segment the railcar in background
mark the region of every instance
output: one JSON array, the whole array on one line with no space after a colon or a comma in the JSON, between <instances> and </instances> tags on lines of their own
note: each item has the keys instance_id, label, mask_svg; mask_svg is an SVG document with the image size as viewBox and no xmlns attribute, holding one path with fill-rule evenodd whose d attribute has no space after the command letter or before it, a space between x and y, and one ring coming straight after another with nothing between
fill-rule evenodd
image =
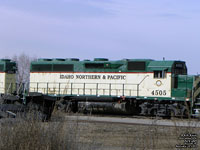
<instances>
[{"instance_id":1,"label":"railcar in background","mask_svg":"<svg viewBox=\"0 0 200 150\"><path fill-rule=\"evenodd\" d=\"M16 63L8 59L0 59L0 94L11 93L15 91L16 91L16 72L17 68L16 67Z\"/></svg>"},{"instance_id":2,"label":"railcar in background","mask_svg":"<svg viewBox=\"0 0 200 150\"><path fill-rule=\"evenodd\" d=\"M17 66L16 62L12 61L8 59L0 59L0 119L9 117L14 118L22 115L27 118L27 114L31 114L30 116L38 119L43 120L49 119L54 106L55 101L56 100L48 97L49 96L44 96L38 93L26 93L27 87L23 86L26 84L22 83L16 83Z\"/></svg>"},{"instance_id":3,"label":"railcar in background","mask_svg":"<svg viewBox=\"0 0 200 150\"><path fill-rule=\"evenodd\" d=\"M174 116L180 116L197 115L199 114L200 94L200 76L196 75L188 75L186 65L184 61L169 61L167 60L157 61L149 59L126 59L113 61L103 58L96 58L92 61L88 60L79 61L81 60L73 58L71 59L39 59L31 63L29 93L39 93L43 96L47 96L58 100L57 108L63 110L69 110L75 112L79 111L88 112L110 112L143 115Z\"/></svg>"}]
</instances>

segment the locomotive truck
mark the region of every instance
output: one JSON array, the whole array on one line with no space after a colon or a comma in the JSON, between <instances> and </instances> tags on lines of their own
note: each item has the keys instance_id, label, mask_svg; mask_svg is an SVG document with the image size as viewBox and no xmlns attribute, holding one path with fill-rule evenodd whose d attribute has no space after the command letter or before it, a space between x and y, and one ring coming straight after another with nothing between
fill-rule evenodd
<instances>
[{"instance_id":1,"label":"locomotive truck","mask_svg":"<svg viewBox=\"0 0 200 150\"><path fill-rule=\"evenodd\" d=\"M196 117L199 116L200 110L200 75L188 75L186 65L184 61L176 61L164 60L158 61L150 59L127 59L112 61L105 58L95 58L93 61L89 60L85 60L81 61L77 58L65 59L60 59L40 59L31 62L30 71L30 82L25 93L17 101L21 100L25 106L29 106L30 103L49 118L54 107L62 111L66 111L90 113L96 112L107 113L114 113L151 116L160 116L164 117L177 116L185 117L192 116ZM11 84L11 80L7 80L8 84ZM15 88L18 86L13 86L11 87ZM7 89L8 86L4 88Z\"/></svg>"}]
</instances>

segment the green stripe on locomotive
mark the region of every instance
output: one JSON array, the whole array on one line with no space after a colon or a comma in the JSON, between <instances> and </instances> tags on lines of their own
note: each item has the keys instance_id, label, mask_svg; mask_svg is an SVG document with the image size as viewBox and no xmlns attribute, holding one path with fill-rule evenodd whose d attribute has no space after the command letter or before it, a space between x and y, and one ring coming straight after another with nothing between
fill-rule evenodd
<instances>
[{"instance_id":1,"label":"green stripe on locomotive","mask_svg":"<svg viewBox=\"0 0 200 150\"><path fill-rule=\"evenodd\" d=\"M168 72L172 72L173 64L178 61L156 61L149 59L126 59L115 61L109 61L105 59L103 59L97 58L99 59L94 59L94 61L90 61L86 60L80 61L77 59L38 59L37 61L33 61L31 64L31 72L82 72L152 72L155 70L165 70ZM61 67L62 68L62 64L63 65L63 69L57 69L56 65Z\"/></svg>"}]
</instances>

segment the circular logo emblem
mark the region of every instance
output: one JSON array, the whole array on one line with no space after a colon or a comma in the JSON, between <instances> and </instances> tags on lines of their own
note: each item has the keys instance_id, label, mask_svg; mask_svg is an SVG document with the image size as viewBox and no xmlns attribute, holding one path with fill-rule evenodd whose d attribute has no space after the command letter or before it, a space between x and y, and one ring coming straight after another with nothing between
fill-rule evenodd
<instances>
[{"instance_id":1,"label":"circular logo emblem","mask_svg":"<svg viewBox=\"0 0 200 150\"><path fill-rule=\"evenodd\" d=\"M157 80L156 83L157 86L161 86L162 84L163 83L159 80Z\"/></svg>"}]
</instances>

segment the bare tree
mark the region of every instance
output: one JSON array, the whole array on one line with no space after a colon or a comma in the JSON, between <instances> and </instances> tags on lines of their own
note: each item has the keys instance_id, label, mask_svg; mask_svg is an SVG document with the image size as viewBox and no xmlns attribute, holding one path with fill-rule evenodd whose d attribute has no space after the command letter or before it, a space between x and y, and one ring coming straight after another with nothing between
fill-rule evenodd
<instances>
[{"instance_id":1,"label":"bare tree","mask_svg":"<svg viewBox=\"0 0 200 150\"><path fill-rule=\"evenodd\" d=\"M15 55L12 60L14 60L17 64L18 71L17 72L17 79L16 79L18 83L28 83L30 78L30 66L31 60L32 62L35 58L29 56L24 53L23 53L19 55Z\"/></svg>"}]
</instances>

